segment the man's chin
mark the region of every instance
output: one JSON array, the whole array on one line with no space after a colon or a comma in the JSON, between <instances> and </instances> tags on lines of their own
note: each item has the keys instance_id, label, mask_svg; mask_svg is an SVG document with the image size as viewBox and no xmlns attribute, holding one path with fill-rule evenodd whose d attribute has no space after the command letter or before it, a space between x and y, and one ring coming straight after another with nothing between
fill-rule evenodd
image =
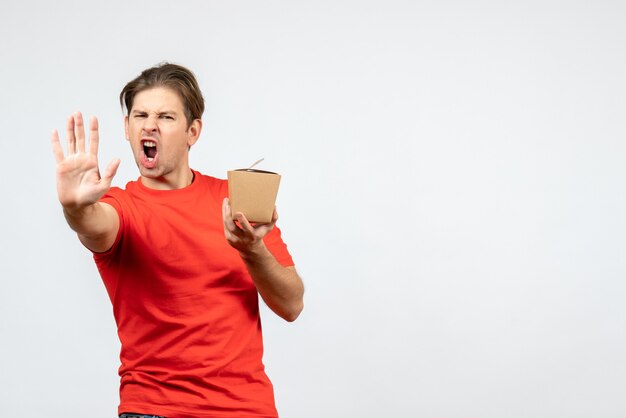
<instances>
[{"instance_id":1,"label":"man's chin","mask_svg":"<svg viewBox=\"0 0 626 418\"><path fill-rule=\"evenodd\" d=\"M141 176L144 177L152 179L156 179L160 177L161 177L162 173L161 174L157 167L152 168L148 168L138 164L139 171Z\"/></svg>"}]
</instances>

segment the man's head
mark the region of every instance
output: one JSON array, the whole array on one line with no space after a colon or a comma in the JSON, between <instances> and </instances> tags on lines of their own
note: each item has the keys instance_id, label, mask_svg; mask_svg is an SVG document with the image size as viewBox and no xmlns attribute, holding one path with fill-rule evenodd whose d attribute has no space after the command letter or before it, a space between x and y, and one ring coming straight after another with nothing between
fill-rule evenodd
<instances>
[{"instance_id":1,"label":"man's head","mask_svg":"<svg viewBox=\"0 0 626 418\"><path fill-rule=\"evenodd\" d=\"M137 77L133 80L126 84L120 94L120 104L130 115L134 102L135 96L142 91L158 87L165 87L171 89L179 95L183 104L187 125L190 126L193 121L201 118L204 111L204 100L194 74L186 68L176 64L164 63L145 70Z\"/></svg>"},{"instance_id":2,"label":"man's head","mask_svg":"<svg viewBox=\"0 0 626 418\"><path fill-rule=\"evenodd\" d=\"M189 149L198 140L202 126L201 118L204 108L203 98L194 75L186 68L172 64L163 64L143 71L140 75L125 86L120 95L120 102L128 112L124 119L126 137L129 142L144 185L154 189L174 189L187 186L193 177L189 164Z\"/></svg>"}]
</instances>

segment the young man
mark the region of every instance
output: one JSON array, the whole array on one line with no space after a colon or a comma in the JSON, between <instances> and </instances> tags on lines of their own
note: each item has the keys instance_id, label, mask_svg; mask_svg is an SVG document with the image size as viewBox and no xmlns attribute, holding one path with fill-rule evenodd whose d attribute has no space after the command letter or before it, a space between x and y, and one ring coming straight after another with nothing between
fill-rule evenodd
<instances>
[{"instance_id":1,"label":"young man","mask_svg":"<svg viewBox=\"0 0 626 418\"><path fill-rule=\"evenodd\" d=\"M146 70L125 86L120 95L120 102L127 112L124 120L126 136L140 173L139 179L128 183L125 189L111 188L111 182L121 161L113 160L100 176L97 158L98 144L98 122L91 118L88 148L81 113L72 114L67 120L67 155L63 152L57 131L52 133L52 146L57 165L57 192L66 220L83 244L92 252L111 301L121 343L120 392L119 415L129 414L186 418L195 417L276 417L273 390L262 363L263 348L258 303L258 293L274 312L288 321L296 320L303 307L303 286L278 229L276 211L270 224L251 225L242 213L231 214L226 181L203 175L189 167L189 151L201 135L204 100L194 76L187 68L171 64L164 64Z\"/></svg>"}]
</instances>

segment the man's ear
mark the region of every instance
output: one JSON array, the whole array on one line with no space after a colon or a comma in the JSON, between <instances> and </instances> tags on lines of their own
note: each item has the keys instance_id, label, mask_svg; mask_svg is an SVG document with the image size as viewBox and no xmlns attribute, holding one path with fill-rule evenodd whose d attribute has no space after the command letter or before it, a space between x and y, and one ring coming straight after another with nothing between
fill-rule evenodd
<instances>
[{"instance_id":1,"label":"man's ear","mask_svg":"<svg viewBox=\"0 0 626 418\"><path fill-rule=\"evenodd\" d=\"M200 119L195 119L191 124L188 129L188 146L190 147L196 143L199 138L202 128L202 120Z\"/></svg>"},{"instance_id":2,"label":"man's ear","mask_svg":"<svg viewBox=\"0 0 626 418\"><path fill-rule=\"evenodd\" d=\"M124 122L125 136L127 141L131 140L130 139L129 130L129 117L126 115L124 118Z\"/></svg>"}]
</instances>

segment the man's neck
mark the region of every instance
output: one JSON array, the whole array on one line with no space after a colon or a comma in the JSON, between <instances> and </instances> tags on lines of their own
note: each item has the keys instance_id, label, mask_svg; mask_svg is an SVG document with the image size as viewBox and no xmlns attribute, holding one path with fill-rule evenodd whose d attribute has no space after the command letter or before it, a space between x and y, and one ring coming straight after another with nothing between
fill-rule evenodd
<instances>
[{"instance_id":1,"label":"man's neck","mask_svg":"<svg viewBox=\"0 0 626 418\"><path fill-rule=\"evenodd\" d=\"M184 188L188 186L193 182L194 174L190 168L187 168L179 173L170 173L164 176L154 178L141 175L141 181L143 185L151 189L160 190L175 190Z\"/></svg>"}]
</instances>

